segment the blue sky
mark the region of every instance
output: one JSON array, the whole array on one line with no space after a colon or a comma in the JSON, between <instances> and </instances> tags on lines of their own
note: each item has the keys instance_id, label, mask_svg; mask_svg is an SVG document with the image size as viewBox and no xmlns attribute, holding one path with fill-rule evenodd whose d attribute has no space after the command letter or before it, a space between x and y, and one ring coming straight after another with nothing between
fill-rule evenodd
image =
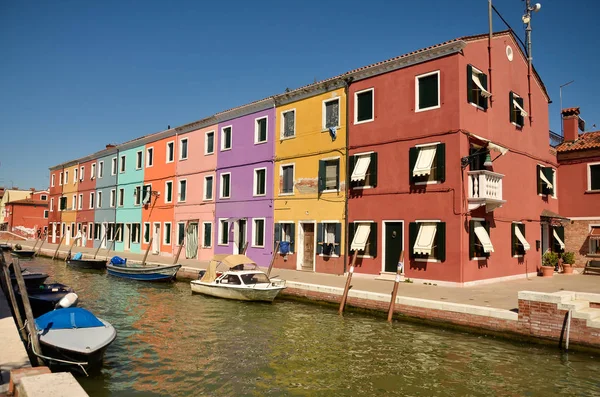
<instances>
[{"instance_id":1,"label":"blue sky","mask_svg":"<svg viewBox=\"0 0 600 397\"><path fill-rule=\"evenodd\" d=\"M346 0L342 1L307 0L300 2L264 1L245 2L159 1L2 0L0 6L0 185L45 188L48 184L48 167L102 149L106 143L117 143L203 118L214 113L337 74L358 67L461 36L487 32L487 0L369 1ZM563 90L563 107L579 105L590 130L595 123L600 130L600 84L597 71L600 47L597 26L600 5L591 0L574 2L546 0L532 20L534 64L545 83L554 102L550 107L551 129L560 131L559 86L571 80L576 81ZM524 39L524 28L521 22L524 6L522 0L495 0L494 4L517 33ZM493 30L503 30L506 26L495 16Z\"/></svg>"}]
</instances>

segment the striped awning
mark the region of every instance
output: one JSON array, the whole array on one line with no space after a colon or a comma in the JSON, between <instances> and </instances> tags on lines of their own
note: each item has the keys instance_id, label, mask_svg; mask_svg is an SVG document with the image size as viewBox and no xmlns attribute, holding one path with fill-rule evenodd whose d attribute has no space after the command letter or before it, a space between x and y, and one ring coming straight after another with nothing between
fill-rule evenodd
<instances>
[{"instance_id":1,"label":"striped awning","mask_svg":"<svg viewBox=\"0 0 600 397\"><path fill-rule=\"evenodd\" d=\"M416 240L413 249L414 254L427 255L432 255L437 229L437 223L421 223Z\"/></svg>"},{"instance_id":2,"label":"striped awning","mask_svg":"<svg viewBox=\"0 0 600 397\"><path fill-rule=\"evenodd\" d=\"M519 110L522 117L527 117L528 115L528 114L520 105L516 99L513 99L513 104L515 107L515 108Z\"/></svg>"},{"instance_id":3,"label":"striped awning","mask_svg":"<svg viewBox=\"0 0 600 397\"><path fill-rule=\"evenodd\" d=\"M545 175L542 168L541 170L540 168L540 177L547 185L549 189L552 189L553 187L553 185L548 179Z\"/></svg>"},{"instance_id":4,"label":"striped awning","mask_svg":"<svg viewBox=\"0 0 600 397\"><path fill-rule=\"evenodd\" d=\"M591 240L600 240L600 227L592 227L592 228L588 236L590 239Z\"/></svg>"},{"instance_id":5,"label":"striped awning","mask_svg":"<svg viewBox=\"0 0 600 397\"><path fill-rule=\"evenodd\" d=\"M479 77L479 73L478 73L474 71L472 73L472 79L475 84L481 91L481 95L486 98L488 98L492 96L492 94L484 88L481 82Z\"/></svg>"},{"instance_id":6,"label":"striped awning","mask_svg":"<svg viewBox=\"0 0 600 397\"><path fill-rule=\"evenodd\" d=\"M562 249L564 250L565 249L565 245L563 241L560 238L555 228L553 231L553 235L556 240L559 244L561 248Z\"/></svg>"},{"instance_id":7,"label":"striped awning","mask_svg":"<svg viewBox=\"0 0 600 397\"><path fill-rule=\"evenodd\" d=\"M351 246L351 250L356 251L364 251L370 234L370 227L371 227L370 223L360 223L357 228L352 241Z\"/></svg>"},{"instance_id":8,"label":"striped awning","mask_svg":"<svg viewBox=\"0 0 600 397\"><path fill-rule=\"evenodd\" d=\"M477 220L474 224L474 230L475 234L482 245L485 253L495 252L494 251L493 245L485 227L479 222Z\"/></svg>"},{"instance_id":9,"label":"striped awning","mask_svg":"<svg viewBox=\"0 0 600 397\"><path fill-rule=\"evenodd\" d=\"M418 154L418 157L413 170L413 176L425 176L430 175L437 148L436 144L431 146L421 147Z\"/></svg>"},{"instance_id":10,"label":"striped awning","mask_svg":"<svg viewBox=\"0 0 600 397\"><path fill-rule=\"evenodd\" d=\"M520 243L522 244L524 251L528 251L530 249L530 245L525 238L522 233L519 227L517 225L515 228L515 234Z\"/></svg>"},{"instance_id":11,"label":"striped awning","mask_svg":"<svg viewBox=\"0 0 600 397\"><path fill-rule=\"evenodd\" d=\"M370 164L371 156L367 155L368 156L363 156L359 157L355 164L351 177L351 181L361 181L365 180L368 169Z\"/></svg>"}]
</instances>

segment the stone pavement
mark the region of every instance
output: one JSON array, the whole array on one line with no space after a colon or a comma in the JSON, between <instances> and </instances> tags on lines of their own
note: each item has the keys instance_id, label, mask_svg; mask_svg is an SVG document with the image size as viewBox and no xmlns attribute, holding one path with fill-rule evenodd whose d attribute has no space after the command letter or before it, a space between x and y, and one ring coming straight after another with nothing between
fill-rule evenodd
<instances>
[{"instance_id":1,"label":"stone pavement","mask_svg":"<svg viewBox=\"0 0 600 397\"><path fill-rule=\"evenodd\" d=\"M398 297L417 298L446 303L454 303L510 310L516 310L518 306L518 291L558 292L562 290L578 292L600 293L600 276L575 274L571 275L556 274L551 278L533 277L465 287L455 287L428 285L417 282L400 284ZM346 276L274 268L270 274L291 282L338 288L343 288L346 281ZM393 287L393 281L377 279L375 275L363 275L355 273L352 282L352 292L359 291L390 295ZM203 269L207 267L208 262L188 259L182 259L177 262L190 270ZM148 264L170 264L174 261L172 257L154 255L150 254L147 259ZM144 254L137 254L118 252L110 252L108 256L117 255L127 257L129 261L141 262ZM52 255L56 248L56 244L44 243L42 251L44 255ZM74 247L73 252L81 252L85 255L94 255L95 249L88 248ZM63 246L59 251L62 258L66 256L69 247ZM33 246L33 241L20 243L24 248ZM106 249L100 249L99 257L106 256Z\"/></svg>"}]
</instances>

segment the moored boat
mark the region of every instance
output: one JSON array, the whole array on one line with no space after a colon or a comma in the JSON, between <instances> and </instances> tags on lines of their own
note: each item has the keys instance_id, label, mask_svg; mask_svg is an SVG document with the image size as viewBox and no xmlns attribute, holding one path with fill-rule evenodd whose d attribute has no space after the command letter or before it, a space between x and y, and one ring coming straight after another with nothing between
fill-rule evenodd
<instances>
[{"instance_id":1,"label":"moored boat","mask_svg":"<svg viewBox=\"0 0 600 397\"><path fill-rule=\"evenodd\" d=\"M34 317L38 317L56 308L58 303L68 294L74 292L73 289L65 285L58 283L53 283L51 284L41 284L37 286L27 287L27 292L30 304ZM19 307L23 314L22 297L19 289L15 285L15 291L19 297ZM76 306L77 300L71 302L71 306Z\"/></svg>"},{"instance_id":2,"label":"moored boat","mask_svg":"<svg viewBox=\"0 0 600 397\"><path fill-rule=\"evenodd\" d=\"M208 268L200 280L195 280L191 281L191 286L192 292L221 298L246 301L257 301L272 302L282 289L286 289L284 280L272 280L263 272L259 270L255 262L244 255L226 255L220 254L214 256L211 260ZM217 266L223 266L229 269L219 274L217 271ZM244 266L253 267L247 271Z\"/></svg>"},{"instance_id":3,"label":"moored boat","mask_svg":"<svg viewBox=\"0 0 600 397\"><path fill-rule=\"evenodd\" d=\"M177 271L181 268L181 265L161 266L147 266L127 264L125 260L121 260L122 259L115 256L107 266L107 271L110 275L123 278L142 281L170 281L175 279Z\"/></svg>"},{"instance_id":4,"label":"moored boat","mask_svg":"<svg viewBox=\"0 0 600 397\"><path fill-rule=\"evenodd\" d=\"M22 250L14 249L10 252L13 257L21 259L26 259L33 258L33 255L34 257L36 251L34 250Z\"/></svg>"},{"instance_id":5,"label":"moored boat","mask_svg":"<svg viewBox=\"0 0 600 397\"><path fill-rule=\"evenodd\" d=\"M35 288L44 283L44 282L49 276L48 274L39 272L32 272L24 269L21 273L23 277L25 284L26 288ZM17 283L15 274L11 272L11 280L14 285L18 284ZM11 269L12 271L12 266Z\"/></svg>"},{"instance_id":6,"label":"moored boat","mask_svg":"<svg viewBox=\"0 0 600 397\"><path fill-rule=\"evenodd\" d=\"M77 268L86 269L91 269L102 270L106 268L107 259L67 259L66 262L69 266Z\"/></svg>"},{"instance_id":7,"label":"moored boat","mask_svg":"<svg viewBox=\"0 0 600 397\"><path fill-rule=\"evenodd\" d=\"M0 250L3 251L10 251L12 250L12 246L9 244L2 243L1 245L0 243Z\"/></svg>"}]
</instances>

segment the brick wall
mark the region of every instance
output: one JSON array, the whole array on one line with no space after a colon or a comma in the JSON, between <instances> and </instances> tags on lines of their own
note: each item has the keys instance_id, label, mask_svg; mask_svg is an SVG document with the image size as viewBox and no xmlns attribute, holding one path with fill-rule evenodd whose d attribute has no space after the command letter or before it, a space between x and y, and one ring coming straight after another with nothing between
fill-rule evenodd
<instances>
[{"instance_id":1,"label":"brick wall","mask_svg":"<svg viewBox=\"0 0 600 397\"><path fill-rule=\"evenodd\" d=\"M589 258L587 255L589 251L589 240L588 236L589 232L589 225L600 225L600 221L590 221L578 220L572 222L565 226L565 251L571 251L575 253L576 259L575 267L584 267Z\"/></svg>"}]
</instances>

